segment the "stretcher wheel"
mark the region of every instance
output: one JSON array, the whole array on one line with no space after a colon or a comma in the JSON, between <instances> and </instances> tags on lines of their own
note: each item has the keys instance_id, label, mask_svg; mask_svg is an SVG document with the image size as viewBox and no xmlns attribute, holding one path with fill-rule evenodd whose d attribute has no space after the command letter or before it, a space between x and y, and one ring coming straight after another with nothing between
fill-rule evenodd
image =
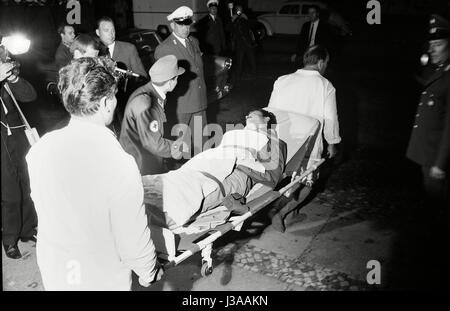
<instances>
[{"instance_id":1,"label":"stretcher wheel","mask_svg":"<svg viewBox=\"0 0 450 311\"><path fill-rule=\"evenodd\" d=\"M208 265L207 261L206 263L205 261L202 265L201 269L201 273L202 277L205 277L211 275L213 271L213 267Z\"/></svg>"}]
</instances>

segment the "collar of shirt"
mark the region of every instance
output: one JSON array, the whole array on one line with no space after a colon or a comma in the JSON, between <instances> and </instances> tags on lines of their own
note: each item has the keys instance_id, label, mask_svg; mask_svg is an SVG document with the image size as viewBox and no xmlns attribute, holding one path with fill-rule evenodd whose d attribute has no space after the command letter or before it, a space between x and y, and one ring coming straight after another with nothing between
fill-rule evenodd
<instances>
[{"instance_id":1,"label":"collar of shirt","mask_svg":"<svg viewBox=\"0 0 450 311\"><path fill-rule=\"evenodd\" d=\"M216 19L216 17L214 15L210 14L209 14L213 21L217 20Z\"/></svg>"},{"instance_id":2,"label":"collar of shirt","mask_svg":"<svg viewBox=\"0 0 450 311\"><path fill-rule=\"evenodd\" d=\"M183 44L184 47L188 47L186 45L186 39L181 38L174 33L176 32L173 32L174 37Z\"/></svg>"},{"instance_id":3,"label":"collar of shirt","mask_svg":"<svg viewBox=\"0 0 450 311\"><path fill-rule=\"evenodd\" d=\"M312 70L300 69L296 71L298 72L296 73L299 73L307 75L320 75L320 73L316 70Z\"/></svg>"},{"instance_id":4,"label":"collar of shirt","mask_svg":"<svg viewBox=\"0 0 450 311\"><path fill-rule=\"evenodd\" d=\"M113 57L113 54L115 46L115 40L112 44L108 45L108 48L111 58Z\"/></svg>"},{"instance_id":5,"label":"collar of shirt","mask_svg":"<svg viewBox=\"0 0 450 311\"><path fill-rule=\"evenodd\" d=\"M108 127L100 125L87 121L80 117L75 116L71 116L68 126L68 127L77 128L79 129L91 131L93 133L95 133L103 135L107 134L108 135L112 135L112 137L116 138L116 136L113 131L111 131Z\"/></svg>"},{"instance_id":6,"label":"collar of shirt","mask_svg":"<svg viewBox=\"0 0 450 311\"><path fill-rule=\"evenodd\" d=\"M164 94L160 88L161 87L159 87L152 83L152 85L155 90L164 102L166 99L166 94Z\"/></svg>"}]
</instances>

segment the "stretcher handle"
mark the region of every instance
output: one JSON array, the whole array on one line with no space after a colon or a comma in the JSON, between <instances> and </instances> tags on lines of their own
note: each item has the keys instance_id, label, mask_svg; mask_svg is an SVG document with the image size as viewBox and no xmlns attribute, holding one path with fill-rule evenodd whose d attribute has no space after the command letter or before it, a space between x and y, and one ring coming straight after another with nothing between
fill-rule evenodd
<instances>
[{"instance_id":1,"label":"stretcher handle","mask_svg":"<svg viewBox=\"0 0 450 311\"><path fill-rule=\"evenodd\" d=\"M282 195L288 191L291 188L298 183L299 183L306 177L314 171L321 165L325 162L325 160L327 159L323 158L318 161L318 162L314 164L308 169L299 176L295 177L293 181L281 189L279 191L280 195Z\"/></svg>"}]
</instances>

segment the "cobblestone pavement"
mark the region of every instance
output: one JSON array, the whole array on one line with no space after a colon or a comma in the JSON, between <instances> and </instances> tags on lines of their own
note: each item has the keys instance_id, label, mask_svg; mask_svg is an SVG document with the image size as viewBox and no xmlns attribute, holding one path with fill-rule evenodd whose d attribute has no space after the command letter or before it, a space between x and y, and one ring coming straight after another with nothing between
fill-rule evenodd
<instances>
[{"instance_id":1,"label":"cobblestone pavement","mask_svg":"<svg viewBox=\"0 0 450 311\"><path fill-rule=\"evenodd\" d=\"M265 275L290 284L294 284L306 290L324 291L343 290L367 290L366 286L363 282L352 279L346 274L313 264L309 264L292 258L250 245L245 245L237 251L234 251L236 244L230 244L217 251L215 257L218 263L232 261L235 265L256 273L260 273Z\"/></svg>"}]
</instances>

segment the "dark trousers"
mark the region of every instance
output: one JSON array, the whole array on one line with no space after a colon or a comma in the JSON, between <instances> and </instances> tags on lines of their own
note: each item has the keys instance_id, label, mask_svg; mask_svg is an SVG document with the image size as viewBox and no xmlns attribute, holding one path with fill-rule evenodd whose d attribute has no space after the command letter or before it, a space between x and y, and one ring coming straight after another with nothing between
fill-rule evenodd
<instances>
[{"instance_id":1,"label":"dark trousers","mask_svg":"<svg viewBox=\"0 0 450 311\"><path fill-rule=\"evenodd\" d=\"M201 110L201 111L190 113L177 113L178 121L181 124L185 124L189 126L190 132L190 138L187 133L183 133L182 137L189 147L189 152L183 152L183 159L189 159L202 151L204 143L207 137L203 137L203 129L207 123L207 119L206 110Z\"/></svg>"},{"instance_id":2,"label":"dark trousers","mask_svg":"<svg viewBox=\"0 0 450 311\"><path fill-rule=\"evenodd\" d=\"M2 221L2 240L4 245L11 245L16 243L19 238L29 238L36 234L37 220L36 212L30 195L29 178L25 162L18 164L11 161L5 161L8 163L2 163L1 191ZM6 159L2 156L2 162Z\"/></svg>"},{"instance_id":3,"label":"dark trousers","mask_svg":"<svg viewBox=\"0 0 450 311\"><path fill-rule=\"evenodd\" d=\"M254 52L253 48L245 46L237 46L235 52L233 67L234 67L233 78L232 83L234 84L238 82L241 77L243 73L244 65L244 61L247 61L250 69L250 74L253 75L256 73L256 61Z\"/></svg>"},{"instance_id":4,"label":"dark trousers","mask_svg":"<svg viewBox=\"0 0 450 311\"><path fill-rule=\"evenodd\" d=\"M429 173L431 168L429 167L422 166L423 182L427 203L433 210L445 212L449 215L449 210L448 206L449 200L449 186L448 177L444 179L440 180L436 179L430 177Z\"/></svg>"}]
</instances>

